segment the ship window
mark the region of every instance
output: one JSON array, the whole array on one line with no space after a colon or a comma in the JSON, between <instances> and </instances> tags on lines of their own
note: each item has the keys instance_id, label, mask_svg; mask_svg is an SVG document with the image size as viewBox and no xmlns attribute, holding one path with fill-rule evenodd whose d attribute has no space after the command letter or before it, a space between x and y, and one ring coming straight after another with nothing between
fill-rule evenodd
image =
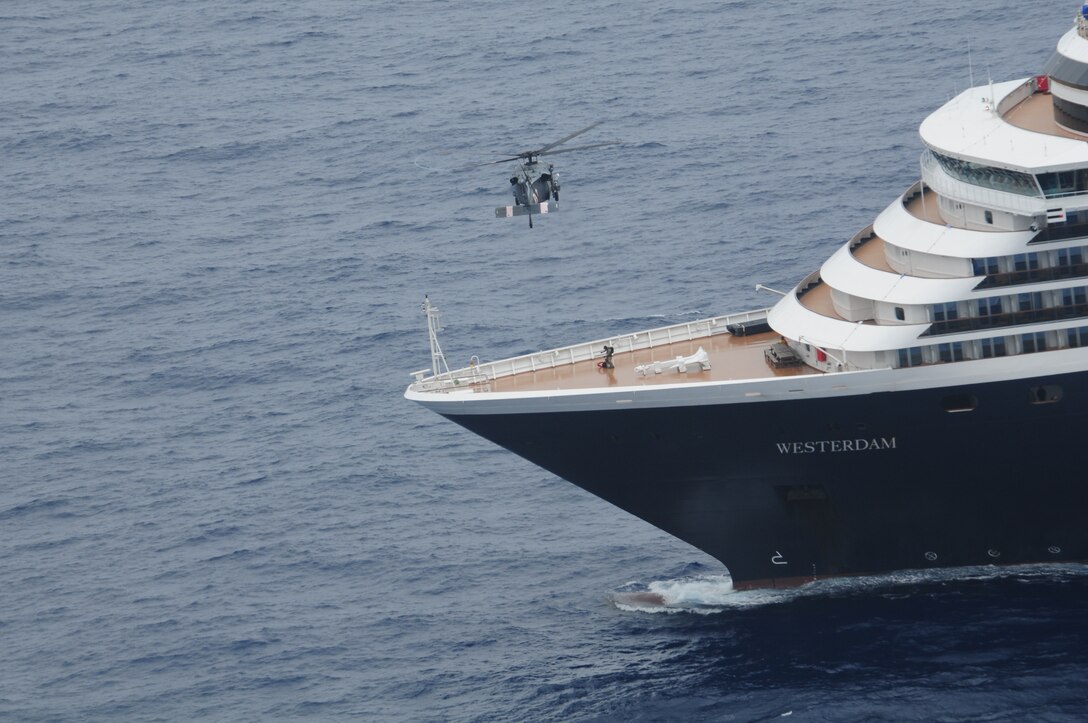
<instances>
[{"instance_id":1,"label":"ship window","mask_svg":"<svg viewBox=\"0 0 1088 723\"><path fill-rule=\"evenodd\" d=\"M1046 337L1045 332L1036 332L1038 333L1025 334L1021 336L1022 353L1031 353L1043 351L1047 350Z\"/></svg>"},{"instance_id":2,"label":"ship window","mask_svg":"<svg viewBox=\"0 0 1088 723\"><path fill-rule=\"evenodd\" d=\"M904 321L905 319L905 312L903 307L895 307L895 316L897 320Z\"/></svg>"},{"instance_id":3,"label":"ship window","mask_svg":"<svg viewBox=\"0 0 1088 723\"><path fill-rule=\"evenodd\" d=\"M1067 171L1038 174L1038 181L1046 197L1052 198L1078 194L1088 191L1088 170L1084 169L1073 171Z\"/></svg>"},{"instance_id":4,"label":"ship window","mask_svg":"<svg viewBox=\"0 0 1088 723\"><path fill-rule=\"evenodd\" d=\"M1030 388L1030 402L1033 404L1045 404L1054 403L1060 401L1063 395L1062 388L1057 385L1043 385Z\"/></svg>"},{"instance_id":5,"label":"ship window","mask_svg":"<svg viewBox=\"0 0 1088 723\"><path fill-rule=\"evenodd\" d=\"M923 354L921 346L908 349L898 349L898 357L899 367L909 367L918 366L923 363Z\"/></svg>"},{"instance_id":6,"label":"ship window","mask_svg":"<svg viewBox=\"0 0 1088 723\"><path fill-rule=\"evenodd\" d=\"M966 394L956 394L947 396L943 398L942 403L944 410L949 413L969 412L975 410L978 404L977 399L974 395Z\"/></svg>"},{"instance_id":7,"label":"ship window","mask_svg":"<svg viewBox=\"0 0 1088 723\"><path fill-rule=\"evenodd\" d=\"M985 299L979 299L977 303L978 307L978 315L981 317L995 315L1000 315L1002 312L1002 301L1001 297L990 297Z\"/></svg>"},{"instance_id":8,"label":"ship window","mask_svg":"<svg viewBox=\"0 0 1088 723\"><path fill-rule=\"evenodd\" d=\"M1018 295L1018 307L1019 311L1029 311L1043 308L1041 291L1033 293L1023 293Z\"/></svg>"},{"instance_id":9,"label":"ship window","mask_svg":"<svg viewBox=\"0 0 1088 723\"><path fill-rule=\"evenodd\" d=\"M933 319L937 322L954 320L958 318L958 306L957 302L949 302L944 304L936 304L933 308Z\"/></svg>"},{"instance_id":10,"label":"ship window","mask_svg":"<svg viewBox=\"0 0 1088 723\"><path fill-rule=\"evenodd\" d=\"M989 274L995 274L999 273L999 261L997 257L989 257L985 258L972 260L972 266L974 275L979 276Z\"/></svg>"},{"instance_id":11,"label":"ship window","mask_svg":"<svg viewBox=\"0 0 1088 723\"><path fill-rule=\"evenodd\" d=\"M1057 253L1058 266L1063 267L1079 265L1083 263L1083 247L1077 247L1068 249L1060 249Z\"/></svg>"},{"instance_id":12,"label":"ship window","mask_svg":"<svg viewBox=\"0 0 1088 723\"><path fill-rule=\"evenodd\" d=\"M1034 177L1030 174L987 166L927 151L949 176L966 183L1005 192L1029 196L1040 196L1039 188Z\"/></svg>"},{"instance_id":13,"label":"ship window","mask_svg":"<svg viewBox=\"0 0 1088 723\"><path fill-rule=\"evenodd\" d=\"M964 355L962 342L956 342L952 343L938 344L938 357L941 362L964 361Z\"/></svg>"},{"instance_id":14,"label":"ship window","mask_svg":"<svg viewBox=\"0 0 1088 723\"><path fill-rule=\"evenodd\" d=\"M992 211L986 210L985 213L985 219L986 223L992 225L994 221L993 219L993 215Z\"/></svg>"},{"instance_id":15,"label":"ship window","mask_svg":"<svg viewBox=\"0 0 1088 723\"><path fill-rule=\"evenodd\" d=\"M1082 305L1088 302L1088 289L1085 287L1076 287L1074 288L1066 288L1061 291L1061 304L1064 306Z\"/></svg>"},{"instance_id":16,"label":"ship window","mask_svg":"<svg viewBox=\"0 0 1088 723\"><path fill-rule=\"evenodd\" d=\"M1088 346L1088 327L1082 327L1080 328L1067 330L1067 339L1069 347L1077 347Z\"/></svg>"},{"instance_id":17,"label":"ship window","mask_svg":"<svg viewBox=\"0 0 1088 723\"><path fill-rule=\"evenodd\" d=\"M981 350L983 358L1003 357L1007 355L1005 337L998 337L993 339L985 339L981 340Z\"/></svg>"},{"instance_id":18,"label":"ship window","mask_svg":"<svg viewBox=\"0 0 1088 723\"><path fill-rule=\"evenodd\" d=\"M1039 259L1037 253L1033 252L1025 254L1018 254L1013 256L1014 268L1015 271L1022 271L1030 269L1034 270L1039 268Z\"/></svg>"}]
</instances>

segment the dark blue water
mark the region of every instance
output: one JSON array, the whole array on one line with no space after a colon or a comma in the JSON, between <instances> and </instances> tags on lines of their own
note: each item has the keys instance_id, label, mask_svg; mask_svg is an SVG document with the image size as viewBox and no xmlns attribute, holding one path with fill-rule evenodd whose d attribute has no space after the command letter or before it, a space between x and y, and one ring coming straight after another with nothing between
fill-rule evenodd
<instances>
[{"instance_id":1,"label":"dark blue water","mask_svg":"<svg viewBox=\"0 0 1088 723\"><path fill-rule=\"evenodd\" d=\"M917 178L917 123L969 81L968 41L977 82L1038 72L1077 8L1066 0L978 4L830 2L809 10L747 0L650 6L629 3L259 2L14 2L0 4L0 718L16 720L534 719L1082 720L1088 700L1088 569L1073 566L823 582L799 592L731 593L720 564L402 399L409 372L429 364L420 302L425 292L445 311L447 355L455 365L770 303L753 285L792 286ZM564 181L563 210L529 230L523 220L494 220L491 207L508 202L505 166L458 173L457 167L549 142L600 119L585 143L618 137L623 146L555 157ZM625 590L661 590L672 606L649 611L615 603Z\"/></svg>"}]
</instances>

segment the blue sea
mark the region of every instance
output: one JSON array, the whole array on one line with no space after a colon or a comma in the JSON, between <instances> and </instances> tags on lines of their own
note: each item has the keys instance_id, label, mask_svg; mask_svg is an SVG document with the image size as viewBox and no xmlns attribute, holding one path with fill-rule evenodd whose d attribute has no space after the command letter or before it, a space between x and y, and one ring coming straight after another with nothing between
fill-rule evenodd
<instances>
[{"instance_id":1,"label":"blue sea","mask_svg":"<svg viewBox=\"0 0 1088 723\"><path fill-rule=\"evenodd\" d=\"M442 344L452 367L772 303L754 284L790 288L918 178L918 123L967 85L1039 73L1078 8L1069 0L881 3L837 0L806 6L744 0L661 3L335 0L208 2L9 0L0 5L0 712L5 720L845 720L1083 720L1088 714L1088 566L993 568L823 581L795 591L734 592L720 563L402 398L410 372L430 365L422 302L425 293L443 312ZM615 146L553 157L563 181L561 212L535 220L494 218L493 207L509 203L508 165L465 168L544 145L599 120L604 123L571 143L620 142ZM667 605L624 605L625 591L658 591ZM963 454L1037 454L1047 450L963 450Z\"/></svg>"}]
</instances>

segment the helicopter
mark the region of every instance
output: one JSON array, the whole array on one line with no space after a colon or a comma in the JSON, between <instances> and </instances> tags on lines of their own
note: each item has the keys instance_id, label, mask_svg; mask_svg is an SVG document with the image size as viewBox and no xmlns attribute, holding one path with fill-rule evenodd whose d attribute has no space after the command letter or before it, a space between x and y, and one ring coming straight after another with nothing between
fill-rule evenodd
<instances>
[{"instance_id":1,"label":"helicopter","mask_svg":"<svg viewBox=\"0 0 1088 723\"><path fill-rule=\"evenodd\" d=\"M601 121L597 122L538 149L520 152L510 157L481 164L481 166L517 161L509 180L515 205L496 207L495 214L498 218L529 215L529 228L533 227L532 215L557 211L560 187L559 177L553 164L549 163L545 170L538 158L543 156L615 145L615 141L566 148L559 150L554 149L600 125Z\"/></svg>"}]
</instances>

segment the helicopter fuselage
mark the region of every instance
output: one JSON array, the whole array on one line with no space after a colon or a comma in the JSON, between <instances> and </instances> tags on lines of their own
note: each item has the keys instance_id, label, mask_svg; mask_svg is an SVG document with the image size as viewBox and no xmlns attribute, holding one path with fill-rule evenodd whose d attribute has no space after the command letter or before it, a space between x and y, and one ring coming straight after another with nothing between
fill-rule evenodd
<instances>
[{"instance_id":1,"label":"helicopter fuselage","mask_svg":"<svg viewBox=\"0 0 1088 723\"><path fill-rule=\"evenodd\" d=\"M516 165L510 179L511 189L516 205L525 206L541 203L554 199L558 202L559 190L558 175L550 164L545 170L542 164L535 162L528 162Z\"/></svg>"}]
</instances>

